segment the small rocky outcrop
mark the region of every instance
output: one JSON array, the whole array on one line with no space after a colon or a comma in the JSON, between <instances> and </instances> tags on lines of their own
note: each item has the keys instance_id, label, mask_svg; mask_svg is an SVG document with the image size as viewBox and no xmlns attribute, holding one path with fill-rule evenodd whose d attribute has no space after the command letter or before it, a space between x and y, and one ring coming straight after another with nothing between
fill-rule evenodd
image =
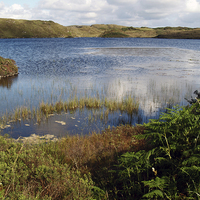
<instances>
[{"instance_id":1,"label":"small rocky outcrop","mask_svg":"<svg viewBox=\"0 0 200 200\"><path fill-rule=\"evenodd\" d=\"M4 77L7 77L14 76L18 75L18 67L16 65L15 61L11 59L6 59L0 56L0 79Z\"/></svg>"}]
</instances>

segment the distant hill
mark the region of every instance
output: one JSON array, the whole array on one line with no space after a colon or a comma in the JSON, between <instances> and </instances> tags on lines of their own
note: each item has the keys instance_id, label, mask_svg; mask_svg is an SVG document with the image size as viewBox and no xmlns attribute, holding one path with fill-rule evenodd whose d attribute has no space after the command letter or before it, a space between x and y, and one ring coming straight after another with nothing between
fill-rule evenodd
<instances>
[{"instance_id":1,"label":"distant hill","mask_svg":"<svg viewBox=\"0 0 200 200\"><path fill-rule=\"evenodd\" d=\"M6 19L2 19L1 17L0 22L0 38L46 38L65 37L70 37L71 35L67 28L59 24L55 23L52 21L29 20L24 20Z\"/></svg>"},{"instance_id":2,"label":"distant hill","mask_svg":"<svg viewBox=\"0 0 200 200\"><path fill-rule=\"evenodd\" d=\"M129 27L111 24L96 24L89 26L85 25L81 26L76 25L70 26L63 26L59 24L52 21L30 20L22 20L8 19L0 18L0 38L54 38L59 37L59 38L82 37L126 37L149 38L169 38L192 39L200 39L200 28L176 27L169 27L153 28L143 27L139 28Z\"/></svg>"}]
</instances>

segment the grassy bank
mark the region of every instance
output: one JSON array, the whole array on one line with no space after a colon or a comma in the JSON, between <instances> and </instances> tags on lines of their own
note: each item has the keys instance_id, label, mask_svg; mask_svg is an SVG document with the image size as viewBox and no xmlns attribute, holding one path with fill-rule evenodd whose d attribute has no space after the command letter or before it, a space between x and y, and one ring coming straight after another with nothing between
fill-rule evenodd
<instances>
[{"instance_id":1,"label":"grassy bank","mask_svg":"<svg viewBox=\"0 0 200 200\"><path fill-rule=\"evenodd\" d=\"M33 143L29 140L15 140L4 136L0 136L0 195L1 199L134 199L199 199L200 189L200 183L199 179L200 171L200 144L199 137L200 133L199 129L200 125L200 105L198 100L193 105L184 107L177 107L173 109L168 109L168 112L161 115L159 119L152 120L148 123L143 125L133 126L128 125L109 128L98 134L94 132L87 135L83 135L67 136L58 140L48 142L40 140L36 143ZM110 103L96 99L87 99L78 101L75 99L67 104L67 109L75 109L76 105L80 110L82 105L88 108L117 104L112 101ZM42 103L38 109L44 114L52 112L60 112L63 108L63 103L59 102L54 105L51 105ZM24 111L20 113L20 117L27 116ZM127 108L128 100L123 102L125 108ZM116 106L117 109L121 108Z\"/></svg>"},{"instance_id":2,"label":"grassy bank","mask_svg":"<svg viewBox=\"0 0 200 200\"><path fill-rule=\"evenodd\" d=\"M7 59L0 57L0 78L2 77L6 77L16 75L18 74L18 68L15 63L15 61L11 59Z\"/></svg>"},{"instance_id":3,"label":"grassy bank","mask_svg":"<svg viewBox=\"0 0 200 200\"><path fill-rule=\"evenodd\" d=\"M170 38L193 39L200 39L200 28L175 27L169 27L153 28L143 27L137 28L111 24L95 24L90 26L86 25L78 26L79 25L67 26L63 26L59 24L52 21L30 20L24 20L6 19L0 18L0 38L54 38L58 37L62 38L79 37L117 37L122 38L120 37L154 38Z\"/></svg>"}]
</instances>

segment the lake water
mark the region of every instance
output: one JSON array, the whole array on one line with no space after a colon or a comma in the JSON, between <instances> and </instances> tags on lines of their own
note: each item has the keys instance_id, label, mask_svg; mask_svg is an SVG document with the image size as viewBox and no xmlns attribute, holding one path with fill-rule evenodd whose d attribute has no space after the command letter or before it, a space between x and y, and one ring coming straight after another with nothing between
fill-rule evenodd
<instances>
[{"instance_id":1,"label":"lake water","mask_svg":"<svg viewBox=\"0 0 200 200\"><path fill-rule=\"evenodd\" d=\"M183 105L189 104L184 99L184 97L190 98L194 90L200 89L200 40L188 40L140 38L125 38L121 39L97 38L57 38L53 39L0 39L0 56L8 58L14 59L19 69L19 76L0 80L0 116L6 113L13 112L14 109L21 106L36 107L43 101L52 103L61 100L67 100L75 95L79 97L86 95L93 97L98 95L108 98L115 98L120 99L130 94L139 99L140 105L139 113L132 117L130 122L127 116L119 113L112 113L106 121L96 120L89 120L88 117L92 111L85 110L81 112L77 110L75 113L67 113L50 117L48 121L39 125L31 121L22 122L17 124L12 124L11 128L3 129L2 133L9 133L12 137L16 138L20 136L28 136L33 133L41 135L46 134L53 134L58 136L62 136L66 134L86 134L94 130L99 131L109 126L116 126L122 123L130 123L132 124L148 122L149 119L158 117L165 107L171 107L176 104ZM55 122L60 120L67 123L63 126ZM25 126L28 122L30 126Z\"/></svg>"}]
</instances>

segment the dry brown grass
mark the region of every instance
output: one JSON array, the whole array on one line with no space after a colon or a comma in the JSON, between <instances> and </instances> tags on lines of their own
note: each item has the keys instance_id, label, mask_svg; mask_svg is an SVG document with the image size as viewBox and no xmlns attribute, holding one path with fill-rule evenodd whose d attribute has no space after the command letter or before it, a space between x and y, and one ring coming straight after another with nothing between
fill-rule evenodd
<instances>
[{"instance_id":1,"label":"dry brown grass","mask_svg":"<svg viewBox=\"0 0 200 200\"><path fill-rule=\"evenodd\" d=\"M100 134L94 133L87 135L83 136L79 135L73 136L69 136L60 140L59 143L59 148L62 153L64 157L65 162L72 164L76 168L85 173L89 172L93 173L101 169L101 167L110 165L111 163L115 162L116 157L127 151L136 151L140 149L144 148L144 140L137 140L134 136L138 134L142 134L144 130L143 126L139 126L134 127L129 125L125 125L110 129L107 129Z\"/></svg>"}]
</instances>

